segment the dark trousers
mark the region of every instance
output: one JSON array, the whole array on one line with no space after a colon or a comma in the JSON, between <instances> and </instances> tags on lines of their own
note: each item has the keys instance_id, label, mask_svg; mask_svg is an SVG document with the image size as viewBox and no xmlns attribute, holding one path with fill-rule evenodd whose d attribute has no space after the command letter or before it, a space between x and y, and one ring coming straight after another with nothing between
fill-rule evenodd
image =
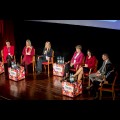
<instances>
[{"instance_id":1,"label":"dark trousers","mask_svg":"<svg viewBox=\"0 0 120 120\"><path fill-rule=\"evenodd\" d=\"M87 73L91 70L87 67L83 67L84 74L85 73Z\"/></svg>"},{"instance_id":2,"label":"dark trousers","mask_svg":"<svg viewBox=\"0 0 120 120\"><path fill-rule=\"evenodd\" d=\"M74 66L71 67L70 64L71 63L69 63L65 65L64 76L66 76L66 73L69 73L69 70L72 68L74 68Z\"/></svg>"},{"instance_id":3,"label":"dark trousers","mask_svg":"<svg viewBox=\"0 0 120 120\"><path fill-rule=\"evenodd\" d=\"M13 60L11 56L9 54L6 58L7 63L4 64L5 70L5 76L7 80L8 78L8 67L11 67L11 61Z\"/></svg>"},{"instance_id":4,"label":"dark trousers","mask_svg":"<svg viewBox=\"0 0 120 120\"><path fill-rule=\"evenodd\" d=\"M23 62L19 65L23 66L27 74L28 70L28 66L29 65L25 64L25 62Z\"/></svg>"},{"instance_id":5,"label":"dark trousers","mask_svg":"<svg viewBox=\"0 0 120 120\"><path fill-rule=\"evenodd\" d=\"M99 92L98 88L101 86L98 84L102 83L98 81L94 81L93 83L92 92L93 90L93 94L95 97L97 92L98 93Z\"/></svg>"},{"instance_id":6,"label":"dark trousers","mask_svg":"<svg viewBox=\"0 0 120 120\"><path fill-rule=\"evenodd\" d=\"M8 66L9 67L11 67L11 61L13 60L11 56L9 54L6 58Z\"/></svg>"},{"instance_id":7,"label":"dark trousers","mask_svg":"<svg viewBox=\"0 0 120 120\"><path fill-rule=\"evenodd\" d=\"M38 59L37 62L36 71L38 71L42 72L42 62L47 62L47 61L45 57L42 57Z\"/></svg>"}]
</instances>

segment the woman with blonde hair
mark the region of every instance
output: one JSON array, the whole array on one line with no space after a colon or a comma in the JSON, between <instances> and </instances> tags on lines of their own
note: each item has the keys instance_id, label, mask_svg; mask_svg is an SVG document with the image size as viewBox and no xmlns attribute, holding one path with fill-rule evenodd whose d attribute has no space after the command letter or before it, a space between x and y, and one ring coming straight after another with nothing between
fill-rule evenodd
<instances>
[{"instance_id":1,"label":"woman with blonde hair","mask_svg":"<svg viewBox=\"0 0 120 120\"><path fill-rule=\"evenodd\" d=\"M45 46L43 50L43 53L40 57L39 55L37 59L37 63L36 70L39 75L42 71L42 62L47 62L49 59L50 61L50 59L52 56L52 51L53 51L51 47L51 44L48 40L45 44Z\"/></svg>"},{"instance_id":2,"label":"woman with blonde hair","mask_svg":"<svg viewBox=\"0 0 120 120\"><path fill-rule=\"evenodd\" d=\"M31 63L32 59L35 54L34 48L31 44L31 42L28 38L26 41L26 45L23 49L22 54L24 56L22 61L22 65L29 65Z\"/></svg>"}]
</instances>

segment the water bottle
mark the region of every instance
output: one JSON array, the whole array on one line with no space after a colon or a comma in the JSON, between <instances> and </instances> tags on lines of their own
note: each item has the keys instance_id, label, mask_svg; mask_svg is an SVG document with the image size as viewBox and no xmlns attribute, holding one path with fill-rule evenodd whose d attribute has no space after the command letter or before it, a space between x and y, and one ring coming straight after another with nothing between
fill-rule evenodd
<instances>
[{"instance_id":1,"label":"water bottle","mask_svg":"<svg viewBox=\"0 0 120 120\"><path fill-rule=\"evenodd\" d=\"M60 57L58 55L58 65L60 62Z\"/></svg>"},{"instance_id":2,"label":"water bottle","mask_svg":"<svg viewBox=\"0 0 120 120\"><path fill-rule=\"evenodd\" d=\"M64 65L64 56L63 58L63 61L62 61Z\"/></svg>"},{"instance_id":3,"label":"water bottle","mask_svg":"<svg viewBox=\"0 0 120 120\"><path fill-rule=\"evenodd\" d=\"M15 67L15 62L13 62L13 70Z\"/></svg>"},{"instance_id":4,"label":"water bottle","mask_svg":"<svg viewBox=\"0 0 120 120\"><path fill-rule=\"evenodd\" d=\"M14 69L17 69L17 66L15 61L14 64Z\"/></svg>"},{"instance_id":5,"label":"water bottle","mask_svg":"<svg viewBox=\"0 0 120 120\"><path fill-rule=\"evenodd\" d=\"M12 61L11 63L11 67L14 68L14 62Z\"/></svg>"},{"instance_id":6,"label":"water bottle","mask_svg":"<svg viewBox=\"0 0 120 120\"><path fill-rule=\"evenodd\" d=\"M59 58L59 62L61 65L61 55Z\"/></svg>"},{"instance_id":7,"label":"water bottle","mask_svg":"<svg viewBox=\"0 0 120 120\"><path fill-rule=\"evenodd\" d=\"M61 56L61 58L61 65L63 61L62 58Z\"/></svg>"},{"instance_id":8,"label":"water bottle","mask_svg":"<svg viewBox=\"0 0 120 120\"><path fill-rule=\"evenodd\" d=\"M70 72L70 78L69 79L71 83L71 78L72 74Z\"/></svg>"},{"instance_id":9,"label":"water bottle","mask_svg":"<svg viewBox=\"0 0 120 120\"><path fill-rule=\"evenodd\" d=\"M61 64L63 64L63 57L61 57Z\"/></svg>"},{"instance_id":10,"label":"water bottle","mask_svg":"<svg viewBox=\"0 0 120 120\"><path fill-rule=\"evenodd\" d=\"M73 74L71 74L70 78L71 76L70 81L71 83L74 82Z\"/></svg>"},{"instance_id":11,"label":"water bottle","mask_svg":"<svg viewBox=\"0 0 120 120\"><path fill-rule=\"evenodd\" d=\"M75 79L73 76L75 74L72 74L72 81L73 83Z\"/></svg>"}]
</instances>

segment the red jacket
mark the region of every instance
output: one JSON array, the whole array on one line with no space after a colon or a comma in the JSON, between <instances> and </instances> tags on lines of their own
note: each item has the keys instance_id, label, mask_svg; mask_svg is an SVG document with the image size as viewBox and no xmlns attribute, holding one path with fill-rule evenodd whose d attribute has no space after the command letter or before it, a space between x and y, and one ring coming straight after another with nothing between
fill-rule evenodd
<instances>
[{"instance_id":1,"label":"red jacket","mask_svg":"<svg viewBox=\"0 0 120 120\"><path fill-rule=\"evenodd\" d=\"M94 68L96 63L96 58L97 57L93 56L89 59L88 60L88 56L86 56L85 64L89 65L88 66L88 68Z\"/></svg>"},{"instance_id":2,"label":"red jacket","mask_svg":"<svg viewBox=\"0 0 120 120\"><path fill-rule=\"evenodd\" d=\"M32 59L35 54L35 51L33 47L32 48L30 54L31 55L26 55L26 50L26 46L23 48L22 55L24 55L24 57L22 61L23 63L24 61L26 65L27 63L27 65L31 63ZM28 51L31 49L29 48L27 50Z\"/></svg>"},{"instance_id":3,"label":"red jacket","mask_svg":"<svg viewBox=\"0 0 120 120\"><path fill-rule=\"evenodd\" d=\"M4 46L3 51L3 56L4 62L6 62L6 58L8 55L8 50L7 46ZM14 53L14 46L10 46L10 53L13 57Z\"/></svg>"},{"instance_id":4,"label":"red jacket","mask_svg":"<svg viewBox=\"0 0 120 120\"><path fill-rule=\"evenodd\" d=\"M75 57L77 53L78 52L75 52L71 60L71 63L74 63L74 60L76 60L76 61L74 65L75 70L77 66L77 65L81 65L83 61L84 57L84 54L82 52L75 58Z\"/></svg>"}]
</instances>

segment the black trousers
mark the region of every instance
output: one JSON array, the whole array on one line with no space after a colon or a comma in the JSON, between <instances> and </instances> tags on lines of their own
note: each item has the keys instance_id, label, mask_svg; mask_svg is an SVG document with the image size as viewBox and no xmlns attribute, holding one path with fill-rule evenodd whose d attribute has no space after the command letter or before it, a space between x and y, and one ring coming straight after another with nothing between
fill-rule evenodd
<instances>
[{"instance_id":1,"label":"black trousers","mask_svg":"<svg viewBox=\"0 0 120 120\"><path fill-rule=\"evenodd\" d=\"M91 70L87 67L83 67L84 74L85 73L87 73Z\"/></svg>"},{"instance_id":2,"label":"black trousers","mask_svg":"<svg viewBox=\"0 0 120 120\"><path fill-rule=\"evenodd\" d=\"M96 92L97 94L99 92L98 88L101 86L99 84L101 83L98 81L94 81L93 84L92 91L94 96L96 96Z\"/></svg>"},{"instance_id":3,"label":"black trousers","mask_svg":"<svg viewBox=\"0 0 120 120\"><path fill-rule=\"evenodd\" d=\"M11 62L13 59L9 54L6 58L8 66L9 67L11 67Z\"/></svg>"},{"instance_id":4,"label":"black trousers","mask_svg":"<svg viewBox=\"0 0 120 120\"><path fill-rule=\"evenodd\" d=\"M69 73L69 70L72 68L74 68L74 66L71 67L70 64L71 63L69 63L65 65L64 76L66 76L66 73Z\"/></svg>"},{"instance_id":5,"label":"black trousers","mask_svg":"<svg viewBox=\"0 0 120 120\"><path fill-rule=\"evenodd\" d=\"M45 57L42 57L38 59L37 62L36 71L38 71L42 72L42 62L47 62L47 61Z\"/></svg>"}]
</instances>

